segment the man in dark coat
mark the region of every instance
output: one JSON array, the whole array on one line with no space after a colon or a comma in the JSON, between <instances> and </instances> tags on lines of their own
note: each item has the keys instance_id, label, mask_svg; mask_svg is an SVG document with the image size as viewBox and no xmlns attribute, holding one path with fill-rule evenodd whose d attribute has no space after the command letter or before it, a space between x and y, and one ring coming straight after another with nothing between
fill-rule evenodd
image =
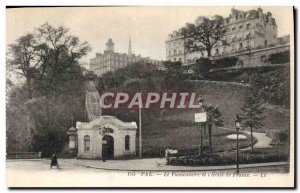
<instances>
[{"instance_id":1,"label":"man in dark coat","mask_svg":"<svg viewBox=\"0 0 300 193\"><path fill-rule=\"evenodd\" d=\"M51 162L50 166L51 170L53 166L56 166L58 170L59 168L56 154L53 154L51 158Z\"/></svg>"}]
</instances>

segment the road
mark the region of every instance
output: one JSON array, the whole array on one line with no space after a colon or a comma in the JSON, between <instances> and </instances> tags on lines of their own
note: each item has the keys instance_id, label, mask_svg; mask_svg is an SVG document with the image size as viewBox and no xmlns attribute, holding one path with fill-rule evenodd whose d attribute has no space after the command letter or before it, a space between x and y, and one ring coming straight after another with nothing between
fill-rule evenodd
<instances>
[{"instance_id":1,"label":"road","mask_svg":"<svg viewBox=\"0 0 300 193\"><path fill-rule=\"evenodd\" d=\"M252 132L253 133L253 137L257 139L257 141L254 145L254 148L266 148L271 147L270 145L272 141L272 138L269 137L265 134L267 133ZM221 129L231 130L236 131L235 129L224 127L218 127ZM251 132L250 131L241 131L241 133L246 133L250 135L251 135ZM240 150L247 150L251 149L251 146L247 147Z\"/></svg>"},{"instance_id":2,"label":"road","mask_svg":"<svg viewBox=\"0 0 300 193\"><path fill-rule=\"evenodd\" d=\"M137 176L144 177L143 183L137 184L135 182L134 177L130 177L128 171L121 171L98 169L86 167L82 165L75 164L67 160L59 160L60 168L62 169L50 169L50 160L26 160L28 161L20 160L8 160L6 165L7 185L10 187L62 187L89 187L122 186L122 187L129 186L153 186L153 181L148 181L146 177L143 176L143 172L133 171ZM254 168L246 168L240 170L241 175L260 175L262 173L286 173L288 170L288 165L274 166ZM164 173L169 172L173 173L173 171L154 171L151 173L157 174L156 179L160 178L160 181L168 180L168 182L174 183L175 187L181 185L175 182L179 177L174 178L170 182L170 178L163 177ZM224 172L229 172L233 174L235 173L235 169L226 169L228 170L206 171L194 171L196 175L200 176L204 173L224 174ZM190 171L177 171L179 175L186 173ZM252 173L256 171L256 174ZM129 178L129 180L123 180ZM187 178L183 178L184 181Z\"/></svg>"}]
</instances>

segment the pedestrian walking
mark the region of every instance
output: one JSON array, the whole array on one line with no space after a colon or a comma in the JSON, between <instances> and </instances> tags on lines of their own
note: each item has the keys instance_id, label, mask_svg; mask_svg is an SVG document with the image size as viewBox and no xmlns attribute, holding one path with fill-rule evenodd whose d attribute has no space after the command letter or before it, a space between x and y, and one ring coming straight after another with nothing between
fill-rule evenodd
<instances>
[{"instance_id":1,"label":"pedestrian walking","mask_svg":"<svg viewBox=\"0 0 300 193\"><path fill-rule=\"evenodd\" d=\"M58 170L59 168L59 167L56 154L53 154L51 158L51 162L50 167L51 170L53 166L56 166Z\"/></svg>"}]
</instances>

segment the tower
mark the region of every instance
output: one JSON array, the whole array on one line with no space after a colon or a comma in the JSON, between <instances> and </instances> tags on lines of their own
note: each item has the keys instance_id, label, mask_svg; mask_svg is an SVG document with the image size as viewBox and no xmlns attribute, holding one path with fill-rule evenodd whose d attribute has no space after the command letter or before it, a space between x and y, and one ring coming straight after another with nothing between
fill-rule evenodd
<instances>
[{"instance_id":1,"label":"tower","mask_svg":"<svg viewBox=\"0 0 300 193\"><path fill-rule=\"evenodd\" d=\"M109 51L114 52L114 44L111 38L109 38L106 44L106 50Z\"/></svg>"},{"instance_id":2,"label":"tower","mask_svg":"<svg viewBox=\"0 0 300 193\"><path fill-rule=\"evenodd\" d=\"M132 56L132 51L131 42L131 38L129 36L129 43L128 52L128 56L132 57L130 56Z\"/></svg>"}]
</instances>

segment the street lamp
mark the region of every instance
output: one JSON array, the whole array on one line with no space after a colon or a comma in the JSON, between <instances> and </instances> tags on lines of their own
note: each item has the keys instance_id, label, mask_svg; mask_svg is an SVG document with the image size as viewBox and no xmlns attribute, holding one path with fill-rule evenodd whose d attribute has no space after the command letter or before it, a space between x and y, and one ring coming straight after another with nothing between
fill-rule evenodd
<instances>
[{"instance_id":1,"label":"street lamp","mask_svg":"<svg viewBox=\"0 0 300 193\"><path fill-rule=\"evenodd\" d=\"M240 119L239 115L236 115L235 125L237 132L237 156L236 154L237 158L237 166L236 171L238 175L239 173L239 131L241 127L240 123Z\"/></svg>"}]
</instances>

